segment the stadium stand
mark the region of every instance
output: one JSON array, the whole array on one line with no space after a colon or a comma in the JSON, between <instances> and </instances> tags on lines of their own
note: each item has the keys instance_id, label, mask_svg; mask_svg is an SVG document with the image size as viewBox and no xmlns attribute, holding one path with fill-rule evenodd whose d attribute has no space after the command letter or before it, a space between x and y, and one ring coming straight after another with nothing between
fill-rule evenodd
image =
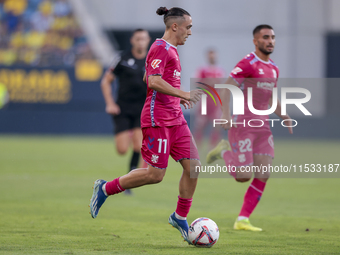
<instances>
[{"instance_id":1,"label":"stadium stand","mask_svg":"<svg viewBox=\"0 0 340 255\"><path fill-rule=\"evenodd\" d=\"M89 46L88 42L73 13L71 6L67 0L0 0L0 65L10 66L11 65L21 65L39 67L68 66L73 66L77 60L84 59L95 59L94 55Z\"/></svg>"}]
</instances>

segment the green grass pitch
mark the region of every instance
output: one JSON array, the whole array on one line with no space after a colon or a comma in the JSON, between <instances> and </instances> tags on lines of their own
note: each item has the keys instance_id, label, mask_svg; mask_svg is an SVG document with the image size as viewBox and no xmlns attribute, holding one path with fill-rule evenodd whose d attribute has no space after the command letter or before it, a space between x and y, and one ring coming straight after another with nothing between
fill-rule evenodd
<instances>
[{"instance_id":1,"label":"green grass pitch","mask_svg":"<svg viewBox=\"0 0 340 255\"><path fill-rule=\"evenodd\" d=\"M335 178L322 179L310 178L274 178L270 179L261 201L250 219L255 226L263 227L264 231L259 233L235 231L231 228L242 204L244 194L249 184L240 184L229 178L212 179L200 178L191 211L188 217L189 222L199 217L209 217L218 224L220 231L220 239L213 248L207 249L190 246L183 242L179 232L168 225L167 218L175 209L178 192L178 183L181 173L180 165L171 160L167 173L162 183L134 189L134 196L117 195L109 198L102 208L97 219L93 220L89 214L88 204L91 196L93 181L98 178L109 180L126 173L130 154L123 157L118 156L114 149L111 137L60 137L26 136L0 136L0 254L340 254L340 180ZM340 147L337 141L278 141L276 143L276 158L273 164L308 163L339 163Z\"/></svg>"}]
</instances>

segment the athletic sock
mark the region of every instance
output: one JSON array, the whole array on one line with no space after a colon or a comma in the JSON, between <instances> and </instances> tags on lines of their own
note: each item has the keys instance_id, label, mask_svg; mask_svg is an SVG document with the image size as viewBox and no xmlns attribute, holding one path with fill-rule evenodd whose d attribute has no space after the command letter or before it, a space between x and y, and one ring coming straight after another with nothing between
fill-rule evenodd
<instances>
[{"instance_id":1,"label":"athletic sock","mask_svg":"<svg viewBox=\"0 0 340 255\"><path fill-rule=\"evenodd\" d=\"M119 180L120 176L112 181L106 183L105 188L104 194L105 192L108 196L111 195L117 194L122 192L126 190L122 188L119 182Z\"/></svg>"},{"instance_id":2,"label":"athletic sock","mask_svg":"<svg viewBox=\"0 0 340 255\"><path fill-rule=\"evenodd\" d=\"M225 162L225 164L228 168L229 172L229 174L235 178L236 178L236 171L232 171L232 166L234 166L233 162L233 158L232 151L228 150L224 151L222 151L221 155Z\"/></svg>"},{"instance_id":3,"label":"athletic sock","mask_svg":"<svg viewBox=\"0 0 340 255\"><path fill-rule=\"evenodd\" d=\"M267 183L263 182L256 178L254 178L247 191L245 194L244 199L243 205L239 215L244 217L249 218L252 212L253 212L261 198L263 192Z\"/></svg>"},{"instance_id":4,"label":"athletic sock","mask_svg":"<svg viewBox=\"0 0 340 255\"><path fill-rule=\"evenodd\" d=\"M192 198L190 199L185 199L178 196L177 208L176 209L175 214L176 218L180 219L180 220L184 218L185 220L187 216L191 207L192 202ZM177 215L181 217L182 218L177 217Z\"/></svg>"},{"instance_id":5,"label":"athletic sock","mask_svg":"<svg viewBox=\"0 0 340 255\"><path fill-rule=\"evenodd\" d=\"M106 183L102 186L102 190L107 197L108 195L106 191L106 184L108 183Z\"/></svg>"},{"instance_id":6,"label":"athletic sock","mask_svg":"<svg viewBox=\"0 0 340 255\"><path fill-rule=\"evenodd\" d=\"M175 212L175 217L180 220L186 220L186 217L183 217L179 215Z\"/></svg>"},{"instance_id":7,"label":"athletic sock","mask_svg":"<svg viewBox=\"0 0 340 255\"><path fill-rule=\"evenodd\" d=\"M140 154L140 152L133 151L133 152L130 162L130 167L129 171L136 169L138 165Z\"/></svg>"}]
</instances>

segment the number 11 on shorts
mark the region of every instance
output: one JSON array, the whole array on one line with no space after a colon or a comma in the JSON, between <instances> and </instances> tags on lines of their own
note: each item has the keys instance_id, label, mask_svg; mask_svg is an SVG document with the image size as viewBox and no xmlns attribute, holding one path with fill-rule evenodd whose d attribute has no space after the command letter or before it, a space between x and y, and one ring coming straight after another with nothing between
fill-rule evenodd
<instances>
[{"instance_id":1,"label":"number 11 on shorts","mask_svg":"<svg viewBox=\"0 0 340 255\"><path fill-rule=\"evenodd\" d=\"M161 138L157 140L159 143L158 149L158 153L162 153L162 147L162 143L164 143L164 151L163 153L166 154L167 144L167 139L161 139Z\"/></svg>"}]
</instances>

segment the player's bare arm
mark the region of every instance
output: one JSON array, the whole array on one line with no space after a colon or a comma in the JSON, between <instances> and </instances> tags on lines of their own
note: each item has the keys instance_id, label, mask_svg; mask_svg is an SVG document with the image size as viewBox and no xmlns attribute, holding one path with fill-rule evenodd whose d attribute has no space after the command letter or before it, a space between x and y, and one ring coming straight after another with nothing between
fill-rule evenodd
<instances>
[{"instance_id":1,"label":"player's bare arm","mask_svg":"<svg viewBox=\"0 0 340 255\"><path fill-rule=\"evenodd\" d=\"M199 89L190 91L191 92L186 92L179 89L175 88L168 83L164 80L158 75L148 76L148 84L149 88L157 91L164 94L176 97L195 103L199 101L203 92Z\"/></svg>"},{"instance_id":2,"label":"player's bare arm","mask_svg":"<svg viewBox=\"0 0 340 255\"><path fill-rule=\"evenodd\" d=\"M120 114L120 107L116 104L112 95L112 89L111 85L115 78L114 74L112 74L111 70L107 70L104 74L101 81L101 88L104 98L106 105L106 113L114 115L116 115Z\"/></svg>"},{"instance_id":3,"label":"player's bare arm","mask_svg":"<svg viewBox=\"0 0 340 255\"><path fill-rule=\"evenodd\" d=\"M227 130L231 128L231 121L230 104L230 100L231 94L229 89L221 89L220 96L223 103L221 107L222 111L222 115L221 119L225 119L228 120L228 123L222 125L222 129L223 127L226 131ZM228 84L233 85L238 87L238 85L232 77L229 77L226 82L226 84Z\"/></svg>"},{"instance_id":4,"label":"player's bare arm","mask_svg":"<svg viewBox=\"0 0 340 255\"><path fill-rule=\"evenodd\" d=\"M276 109L274 113L279 117L284 120L288 120L286 121L286 125L288 126L289 133L292 134L293 134L292 122L290 117L287 113L287 115L282 115L281 112L281 104L279 98L277 101L277 105ZM269 103L270 108L272 105L272 97L271 97Z\"/></svg>"},{"instance_id":5,"label":"player's bare arm","mask_svg":"<svg viewBox=\"0 0 340 255\"><path fill-rule=\"evenodd\" d=\"M145 84L146 82L146 72L144 72L143 81Z\"/></svg>"}]
</instances>

